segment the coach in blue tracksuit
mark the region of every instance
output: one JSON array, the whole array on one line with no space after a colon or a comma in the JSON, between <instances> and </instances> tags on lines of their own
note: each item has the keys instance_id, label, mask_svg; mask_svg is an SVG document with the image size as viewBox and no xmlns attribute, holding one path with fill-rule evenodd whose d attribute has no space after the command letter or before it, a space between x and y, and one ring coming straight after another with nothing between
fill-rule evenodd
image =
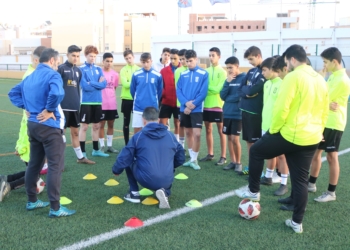
<instances>
[{"instance_id":1,"label":"coach in blue tracksuit","mask_svg":"<svg viewBox=\"0 0 350 250\"><path fill-rule=\"evenodd\" d=\"M26 206L27 210L32 210L50 205L51 207L49 214L50 217L58 217L71 215L75 213L75 210L70 210L60 205L60 198L61 176L64 166L64 155L65 143L62 136L63 135L64 117L63 112L59 105L64 97L64 90L61 76L56 71L59 63L58 52L52 49L45 49L40 56L40 63L34 72L11 90L8 95L12 103L16 106L25 110L30 113L28 120L28 133L30 144L30 158L28 167L25 177L25 185L28 198L28 201ZM41 201L37 199L36 186L37 179L46 155L48 162L47 191L50 203Z\"/></svg>"},{"instance_id":2,"label":"coach in blue tracksuit","mask_svg":"<svg viewBox=\"0 0 350 250\"><path fill-rule=\"evenodd\" d=\"M158 123L158 117L159 113L155 107L148 107L144 109L142 117L144 125L142 130L133 136L126 146L122 150L113 166L112 170L115 175L120 175L125 168L130 187L130 191L123 198L134 203L140 203L140 198L138 182L144 187L153 190L157 190L156 195L159 200L159 208L170 208L168 198L171 192L171 188L174 177L174 169L184 163L185 159L184 151L182 147L171 132L167 130L167 127Z\"/></svg>"},{"instance_id":3,"label":"coach in blue tracksuit","mask_svg":"<svg viewBox=\"0 0 350 250\"><path fill-rule=\"evenodd\" d=\"M152 61L150 53L143 53L140 58L142 68L133 74L130 86L130 92L132 97L134 101L133 108L133 117L132 126L134 129L134 134L141 130L143 126L142 113L146 107L154 107L158 109L161 96L162 96L163 86L163 80L161 74L157 71L152 68Z\"/></svg>"}]
</instances>

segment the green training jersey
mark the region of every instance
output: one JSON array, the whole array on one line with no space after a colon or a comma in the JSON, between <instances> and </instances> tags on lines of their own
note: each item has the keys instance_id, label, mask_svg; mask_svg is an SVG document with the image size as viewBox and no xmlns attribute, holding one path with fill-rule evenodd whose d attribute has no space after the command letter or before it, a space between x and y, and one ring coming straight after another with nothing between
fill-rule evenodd
<instances>
[{"instance_id":1,"label":"green training jersey","mask_svg":"<svg viewBox=\"0 0 350 250\"><path fill-rule=\"evenodd\" d=\"M209 75L208 78L209 80L207 97L205 98L204 105L204 109L209 108L222 108L223 106L223 102L220 97L220 91L221 91L227 77L227 72L219 65L217 66L212 66L206 69Z\"/></svg>"},{"instance_id":2,"label":"green training jersey","mask_svg":"<svg viewBox=\"0 0 350 250\"><path fill-rule=\"evenodd\" d=\"M132 100L134 100L133 99L130 92L130 87L133 73L141 68L135 64L131 66L129 65L124 66L121 70L119 76L120 74L120 82L122 85L121 95L121 99Z\"/></svg>"}]
</instances>

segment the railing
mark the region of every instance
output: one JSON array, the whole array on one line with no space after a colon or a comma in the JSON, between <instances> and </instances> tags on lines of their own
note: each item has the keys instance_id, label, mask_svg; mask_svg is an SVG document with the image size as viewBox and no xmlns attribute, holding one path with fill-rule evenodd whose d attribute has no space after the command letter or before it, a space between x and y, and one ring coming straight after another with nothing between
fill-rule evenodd
<instances>
[{"instance_id":1,"label":"railing","mask_svg":"<svg viewBox=\"0 0 350 250\"><path fill-rule=\"evenodd\" d=\"M8 71L12 70L17 71L26 71L28 67L28 63L26 64L0 64L0 70L4 70Z\"/></svg>"}]
</instances>

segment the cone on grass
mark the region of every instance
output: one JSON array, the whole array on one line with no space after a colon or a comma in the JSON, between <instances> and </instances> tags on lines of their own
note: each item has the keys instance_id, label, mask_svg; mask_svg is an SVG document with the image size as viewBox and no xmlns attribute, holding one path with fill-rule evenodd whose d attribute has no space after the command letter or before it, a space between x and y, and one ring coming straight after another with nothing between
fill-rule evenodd
<instances>
[{"instance_id":1,"label":"cone on grass","mask_svg":"<svg viewBox=\"0 0 350 250\"><path fill-rule=\"evenodd\" d=\"M114 186L119 185L119 182L113 179L110 179L104 183L104 185L109 186Z\"/></svg>"},{"instance_id":2,"label":"cone on grass","mask_svg":"<svg viewBox=\"0 0 350 250\"><path fill-rule=\"evenodd\" d=\"M63 205L67 205L73 202L71 201L73 200L71 200L66 197L62 196L61 198L60 196L60 204Z\"/></svg>"},{"instance_id":3,"label":"cone on grass","mask_svg":"<svg viewBox=\"0 0 350 250\"><path fill-rule=\"evenodd\" d=\"M117 196L114 196L108 200L107 203L112 204L120 204L124 202L125 201L121 199L121 198Z\"/></svg>"},{"instance_id":4,"label":"cone on grass","mask_svg":"<svg viewBox=\"0 0 350 250\"><path fill-rule=\"evenodd\" d=\"M202 205L198 200L192 199L194 200L191 200L184 204L188 207L197 208L199 207L202 207Z\"/></svg>"},{"instance_id":5,"label":"cone on grass","mask_svg":"<svg viewBox=\"0 0 350 250\"><path fill-rule=\"evenodd\" d=\"M97 176L93 175L95 174L89 173L82 178L85 180L93 180L97 178Z\"/></svg>"},{"instance_id":6,"label":"cone on grass","mask_svg":"<svg viewBox=\"0 0 350 250\"><path fill-rule=\"evenodd\" d=\"M156 199L152 197L148 197L142 201L142 204L147 205L154 205L159 203L160 202Z\"/></svg>"},{"instance_id":7,"label":"cone on grass","mask_svg":"<svg viewBox=\"0 0 350 250\"><path fill-rule=\"evenodd\" d=\"M137 217L133 217L131 218L123 224L126 226L129 227L134 227L134 228L143 226L143 221L137 218Z\"/></svg>"},{"instance_id":8,"label":"cone on grass","mask_svg":"<svg viewBox=\"0 0 350 250\"><path fill-rule=\"evenodd\" d=\"M188 176L184 175L186 174L181 173L177 174L174 178L180 180L184 180L188 179Z\"/></svg>"},{"instance_id":9,"label":"cone on grass","mask_svg":"<svg viewBox=\"0 0 350 250\"><path fill-rule=\"evenodd\" d=\"M148 196L153 194L153 191L150 190L146 188L144 188L140 190L139 193L141 196Z\"/></svg>"}]
</instances>

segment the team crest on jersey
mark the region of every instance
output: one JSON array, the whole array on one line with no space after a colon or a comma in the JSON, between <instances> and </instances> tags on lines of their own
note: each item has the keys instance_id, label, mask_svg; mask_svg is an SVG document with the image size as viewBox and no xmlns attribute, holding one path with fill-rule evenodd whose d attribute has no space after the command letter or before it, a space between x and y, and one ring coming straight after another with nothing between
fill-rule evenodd
<instances>
[{"instance_id":1,"label":"team crest on jersey","mask_svg":"<svg viewBox=\"0 0 350 250\"><path fill-rule=\"evenodd\" d=\"M154 84L155 82L155 78L151 78L151 83Z\"/></svg>"},{"instance_id":2,"label":"team crest on jersey","mask_svg":"<svg viewBox=\"0 0 350 250\"><path fill-rule=\"evenodd\" d=\"M199 77L195 77L195 82L199 82Z\"/></svg>"},{"instance_id":3,"label":"team crest on jersey","mask_svg":"<svg viewBox=\"0 0 350 250\"><path fill-rule=\"evenodd\" d=\"M76 75L79 79L79 72L76 72Z\"/></svg>"},{"instance_id":4,"label":"team crest on jersey","mask_svg":"<svg viewBox=\"0 0 350 250\"><path fill-rule=\"evenodd\" d=\"M98 70L97 69L95 70L97 75L99 74Z\"/></svg>"}]
</instances>

